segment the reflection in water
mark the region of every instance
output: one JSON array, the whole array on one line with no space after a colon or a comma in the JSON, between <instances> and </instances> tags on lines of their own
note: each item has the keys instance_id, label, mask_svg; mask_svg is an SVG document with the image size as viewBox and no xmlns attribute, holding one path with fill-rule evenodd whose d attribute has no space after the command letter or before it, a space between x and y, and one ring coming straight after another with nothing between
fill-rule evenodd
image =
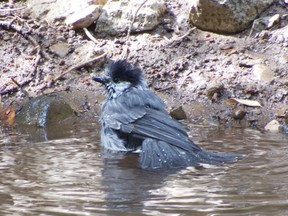
<instances>
[{"instance_id":1,"label":"reflection in water","mask_svg":"<svg viewBox=\"0 0 288 216\"><path fill-rule=\"evenodd\" d=\"M74 126L64 133L66 137L58 137L58 139L39 142L31 142L29 137L18 134L14 131L8 130L0 132L0 215L164 215L286 215L288 211L288 180L287 176L288 168L287 135L267 133L263 134L257 131L248 129L229 129L194 125L191 134L195 142L207 149L224 152L235 152L244 153L248 156L236 164L199 169L189 168L183 170L161 171L147 171L137 168L138 159L136 154L118 155L108 155L101 152L99 145L99 134L97 126L91 122Z\"/></svg>"}]
</instances>

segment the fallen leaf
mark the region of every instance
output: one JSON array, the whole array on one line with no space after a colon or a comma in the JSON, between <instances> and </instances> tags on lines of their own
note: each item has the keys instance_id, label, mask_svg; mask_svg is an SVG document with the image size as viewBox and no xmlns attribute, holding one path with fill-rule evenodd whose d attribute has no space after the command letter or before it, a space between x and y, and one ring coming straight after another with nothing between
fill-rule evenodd
<instances>
[{"instance_id":1,"label":"fallen leaf","mask_svg":"<svg viewBox=\"0 0 288 216\"><path fill-rule=\"evenodd\" d=\"M227 99L226 103L227 102L231 104L234 104L239 103L247 106L256 107L262 107L262 106L259 102L255 100L241 99L233 98L229 98L231 99Z\"/></svg>"},{"instance_id":2,"label":"fallen leaf","mask_svg":"<svg viewBox=\"0 0 288 216\"><path fill-rule=\"evenodd\" d=\"M272 132L279 132L280 123L276 120L273 120L269 122L264 128L266 130L268 130Z\"/></svg>"},{"instance_id":3,"label":"fallen leaf","mask_svg":"<svg viewBox=\"0 0 288 216\"><path fill-rule=\"evenodd\" d=\"M1 123L8 125L12 125L13 124L15 120L15 116L16 116L14 108L11 106L10 106L6 108L0 108L0 119Z\"/></svg>"}]
</instances>

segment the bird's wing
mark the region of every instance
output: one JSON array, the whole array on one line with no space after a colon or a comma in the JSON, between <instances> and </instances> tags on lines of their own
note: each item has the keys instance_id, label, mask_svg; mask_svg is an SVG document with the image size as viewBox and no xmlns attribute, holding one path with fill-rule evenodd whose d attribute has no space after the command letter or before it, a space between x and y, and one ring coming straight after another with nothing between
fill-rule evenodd
<instances>
[{"instance_id":1,"label":"bird's wing","mask_svg":"<svg viewBox=\"0 0 288 216\"><path fill-rule=\"evenodd\" d=\"M134 122L129 125L133 125L132 136L138 136L144 138L150 138L165 142L182 149L191 152L197 150L201 150L199 146L195 145L189 138L185 128L176 120L171 117L166 113L156 110L150 108L146 108L146 113L143 117L138 119Z\"/></svg>"},{"instance_id":2,"label":"bird's wing","mask_svg":"<svg viewBox=\"0 0 288 216\"><path fill-rule=\"evenodd\" d=\"M112 128L135 137L143 139L150 138L166 142L172 145L188 151L202 150L198 146L193 143L188 137L186 130L181 124L170 116L165 109L165 106L162 100L150 90L141 90L135 89L126 93L124 92L121 96L108 102L103 109L103 120ZM130 97L126 97L128 93Z\"/></svg>"},{"instance_id":3,"label":"bird's wing","mask_svg":"<svg viewBox=\"0 0 288 216\"><path fill-rule=\"evenodd\" d=\"M111 100L107 100L105 104L103 105L102 110L102 121L106 123L110 127L114 129L119 130L122 124L128 124L133 122L138 119L143 117L146 113L146 107L151 107L152 109L165 111L165 105L163 101L151 91L147 89L148 90L136 89L138 88L133 88L128 90L130 91L124 92L118 97Z\"/></svg>"}]
</instances>

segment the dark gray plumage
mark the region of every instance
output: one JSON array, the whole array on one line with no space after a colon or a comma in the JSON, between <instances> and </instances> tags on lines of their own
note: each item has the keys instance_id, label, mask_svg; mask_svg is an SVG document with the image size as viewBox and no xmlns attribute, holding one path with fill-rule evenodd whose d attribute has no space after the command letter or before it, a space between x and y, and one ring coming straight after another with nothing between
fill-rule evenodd
<instances>
[{"instance_id":1,"label":"dark gray plumage","mask_svg":"<svg viewBox=\"0 0 288 216\"><path fill-rule=\"evenodd\" d=\"M147 85L143 78L142 71L138 68L134 68L124 60L120 60L111 63L106 69L104 77L93 77L94 80L103 84L107 90L108 95L102 106L101 123L102 123L101 140L103 147L112 151L127 151L140 152L140 159L139 164L141 168L150 169L179 167L194 166L198 166L203 163L206 164L218 165L225 163L233 162L242 155L227 153L214 153L203 150L189 139L186 129L177 121L170 116L165 109L165 104L158 96L148 89Z\"/></svg>"}]
</instances>

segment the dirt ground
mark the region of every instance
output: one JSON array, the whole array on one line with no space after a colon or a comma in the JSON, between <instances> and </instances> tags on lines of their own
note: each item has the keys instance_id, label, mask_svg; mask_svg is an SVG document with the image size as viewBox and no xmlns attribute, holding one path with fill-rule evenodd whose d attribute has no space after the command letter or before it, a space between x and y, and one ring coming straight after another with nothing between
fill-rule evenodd
<instances>
[{"instance_id":1,"label":"dirt ground","mask_svg":"<svg viewBox=\"0 0 288 216\"><path fill-rule=\"evenodd\" d=\"M7 3L0 3L0 19L1 23L0 28L0 86L1 100L4 106L11 104L17 109L30 99L40 95L59 92L69 99L84 118L94 116L100 113L99 109L103 96L102 88L91 80L92 74L101 73L110 59L119 59L127 51L126 58L143 69L149 86L166 101L168 108L183 106L189 120L236 126L261 128L273 119L277 119L281 124L288 123L288 35L287 17L283 16L279 23L270 29L259 32L251 32L251 28L237 35L220 35L195 29L187 23L182 25L164 22L152 32L133 34L127 39L126 35L115 37L94 35L96 41L92 42L83 30L75 31L60 23L52 24L42 21L36 21L31 19L25 10L7 11ZM288 6L276 3L260 16L273 15L277 13L285 15ZM262 106L249 106L239 103L231 103L230 98L247 99L260 102ZM66 43L62 53L52 50L51 46L60 42ZM181 6L169 5L172 10L181 10ZM25 3L16 3L14 8L22 7ZM171 18L172 14L166 14L163 19ZM91 64L87 63L88 59L96 58ZM90 33L95 26L91 26ZM80 62L86 62L83 66Z\"/></svg>"}]
</instances>

